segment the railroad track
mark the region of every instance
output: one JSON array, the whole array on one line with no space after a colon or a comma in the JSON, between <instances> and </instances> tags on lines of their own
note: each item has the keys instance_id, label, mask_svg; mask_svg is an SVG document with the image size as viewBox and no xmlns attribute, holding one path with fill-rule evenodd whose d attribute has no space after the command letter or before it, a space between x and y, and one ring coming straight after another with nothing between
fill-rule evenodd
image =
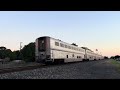
<instances>
[{"instance_id":1,"label":"railroad track","mask_svg":"<svg viewBox=\"0 0 120 90\"><path fill-rule=\"evenodd\" d=\"M8 68L4 68L0 69L0 74L8 73L12 72L16 72L20 71L29 70L40 68L46 66L45 64L39 64L41 65L36 65L24 66L14 67Z\"/></svg>"},{"instance_id":2,"label":"railroad track","mask_svg":"<svg viewBox=\"0 0 120 90\"><path fill-rule=\"evenodd\" d=\"M59 66L69 64L80 63L78 62L68 62L70 63L57 64L49 65L43 64L35 65L21 66L8 68L4 68L0 69L0 74L8 73L12 72L16 72L20 71L29 70L40 68L44 68L49 67Z\"/></svg>"},{"instance_id":3,"label":"railroad track","mask_svg":"<svg viewBox=\"0 0 120 90\"><path fill-rule=\"evenodd\" d=\"M4 68L0 69L0 74L8 73L13 72L17 72L21 71L30 70L41 68L54 67L55 66L66 65L64 64L51 64L53 65L49 64L50 65L43 64L39 64L41 65L33 65L23 66L19 66L7 68Z\"/></svg>"},{"instance_id":4,"label":"railroad track","mask_svg":"<svg viewBox=\"0 0 120 90\"><path fill-rule=\"evenodd\" d=\"M4 68L0 69L0 74L8 73L13 72L17 72L21 71L30 70L41 68L44 68L58 66L65 65L66 63L62 64L54 64L50 65L52 64L47 65L45 64L35 65L23 66L19 66L7 68ZM68 64L68 63L67 62L67 64ZM69 62L69 64L70 64L70 63Z\"/></svg>"}]
</instances>

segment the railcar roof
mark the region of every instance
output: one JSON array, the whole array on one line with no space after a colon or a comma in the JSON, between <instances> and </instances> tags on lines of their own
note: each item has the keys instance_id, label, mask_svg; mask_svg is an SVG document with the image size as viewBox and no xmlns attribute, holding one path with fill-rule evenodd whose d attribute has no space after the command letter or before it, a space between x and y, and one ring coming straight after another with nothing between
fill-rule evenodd
<instances>
[{"instance_id":1,"label":"railcar roof","mask_svg":"<svg viewBox=\"0 0 120 90\"><path fill-rule=\"evenodd\" d=\"M94 52L86 47L81 47L75 46L71 44L65 42L61 40L53 38L49 36L42 36L37 39L42 38L49 38L60 41L61 42L68 44L74 47L77 47L84 50L85 49L89 50L90 51L96 55L100 55L95 53Z\"/></svg>"},{"instance_id":2,"label":"railcar roof","mask_svg":"<svg viewBox=\"0 0 120 90\"><path fill-rule=\"evenodd\" d=\"M40 37L37 39L42 38L49 38L60 41L61 42L65 43L74 47L77 47L84 50L83 48L76 46L73 45L63 41L62 40L53 38L49 36L44 36Z\"/></svg>"}]
</instances>

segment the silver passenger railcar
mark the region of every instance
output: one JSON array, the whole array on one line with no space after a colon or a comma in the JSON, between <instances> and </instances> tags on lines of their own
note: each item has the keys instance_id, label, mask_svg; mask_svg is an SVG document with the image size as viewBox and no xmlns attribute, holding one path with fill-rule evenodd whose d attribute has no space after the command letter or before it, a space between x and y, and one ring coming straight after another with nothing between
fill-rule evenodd
<instances>
[{"instance_id":1,"label":"silver passenger railcar","mask_svg":"<svg viewBox=\"0 0 120 90\"><path fill-rule=\"evenodd\" d=\"M48 62L73 62L78 61L89 60L93 60L98 59L98 57L93 51L87 50L83 48L69 44L58 39L55 39L51 37L45 36L41 37L40 37L36 39L35 46L36 44L35 51L35 57L37 62L45 62L43 63Z\"/></svg>"}]
</instances>

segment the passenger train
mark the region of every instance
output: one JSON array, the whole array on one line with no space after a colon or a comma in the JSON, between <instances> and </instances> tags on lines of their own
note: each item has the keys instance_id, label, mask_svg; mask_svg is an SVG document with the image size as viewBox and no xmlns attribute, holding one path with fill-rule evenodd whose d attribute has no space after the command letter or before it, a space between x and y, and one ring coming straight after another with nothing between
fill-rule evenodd
<instances>
[{"instance_id":1,"label":"passenger train","mask_svg":"<svg viewBox=\"0 0 120 90\"><path fill-rule=\"evenodd\" d=\"M40 37L36 39L35 44L35 57L37 62L45 63L50 62L54 63L61 62L65 63L68 62L74 62L78 61L91 60L98 60L103 59L103 56L95 53L91 50L85 47L79 47L75 45L64 42L58 39L53 38L48 36L42 36L44 37Z\"/></svg>"}]
</instances>

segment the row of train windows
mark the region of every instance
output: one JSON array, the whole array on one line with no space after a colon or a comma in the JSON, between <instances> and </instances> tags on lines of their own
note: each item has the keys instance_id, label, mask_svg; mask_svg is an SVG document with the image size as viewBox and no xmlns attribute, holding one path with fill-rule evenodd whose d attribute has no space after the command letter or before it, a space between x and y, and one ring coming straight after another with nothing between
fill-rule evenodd
<instances>
[{"instance_id":1,"label":"row of train windows","mask_svg":"<svg viewBox=\"0 0 120 90\"><path fill-rule=\"evenodd\" d=\"M86 52L89 53L93 53L91 52Z\"/></svg>"},{"instance_id":2,"label":"row of train windows","mask_svg":"<svg viewBox=\"0 0 120 90\"><path fill-rule=\"evenodd\" d=\"M65 45L61 43L60 44L59 46L59 42L55 42L55 45L58 46L65 47L66 48L75 50L85 52L83 50L73 47L66 45Z\"/></svg>"},{"instance_id":3,"label":"row of train windows","mask_svg":"<svg viewBox=\"0 0 120 90\"><path fill-rule=\"evenodd\" d=\"M91 51L87 51L87 53L91 54L95 54Z\"/></svg>"}]
</instances>

